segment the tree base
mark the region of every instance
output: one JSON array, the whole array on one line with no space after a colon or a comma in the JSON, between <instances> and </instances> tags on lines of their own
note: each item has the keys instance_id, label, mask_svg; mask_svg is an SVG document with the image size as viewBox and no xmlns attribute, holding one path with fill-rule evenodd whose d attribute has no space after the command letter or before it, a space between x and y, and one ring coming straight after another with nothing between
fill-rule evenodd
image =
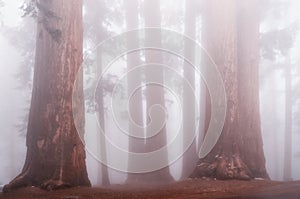
<instances>
[{"instance_id":1,"label":"tree base","mask_svg":"<svg viewBox=\"0 0 300 199\"><path fill-rule=\"evenodd\" d=\"M14 179L8 184L6 184L3 188L3 193L6 193L18 188L29 186L31 186L31 180L28 175L23 172L23 173L18 176Z\"/></svg>"},{"instance_id":2,"label":"tree base","mask_svg":"<svg viewBox=\"0 0 300 199\"><path fill-rule=\"evenodd\" d=\"M215 178L221 180L235 179L240 180L249 180L253 179L253 176L247 166L241 159L238 155L233 155L231 156L216 156L216 158L211 162L206 161L205 159L201 160L199 166L198 164L196 168L194 171L190 176L190 178L199 178L204 177Z\"/></svg>"},{"instance_id":3,"label":"tree base","mask_svg":"<svg viewBox=\"0 0 300 199\"><path fill-rule=\"evenodd\" d=\"M36 180L24 172L23 172L8 184L3 187L3 193L6 193L22 187L33 186L38 187L42 189L50 191L54 190L63 189L69 188L77 186L84 186L89 187L91 186L90 182L88 182L80 184L75 185L74 183L70 182L66 182L60 179L51 179L41 182L37 180Z\"/></svg>"},{"instance_id":4,"label":"tree base","mask_svg":"<svg viewBox=\"0 0 300 199\"><path fill-rule=\"evenodd\" d=\"M72 187L71 184L68 183L61 180L49 180L45 182L39 187L41 188L49 191L61 189L64 189Z\"/></svg>"}]
</instances>

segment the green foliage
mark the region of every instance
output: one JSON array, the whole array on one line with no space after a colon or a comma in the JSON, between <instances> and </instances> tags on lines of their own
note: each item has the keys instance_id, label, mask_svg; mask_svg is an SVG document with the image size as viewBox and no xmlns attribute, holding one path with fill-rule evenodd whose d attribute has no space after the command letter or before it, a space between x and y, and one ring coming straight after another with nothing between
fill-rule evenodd
<instances>
[{"instance_id":1,"label":"green foliage","mask_svg":"<svg viewBox=\"0 0 300 199\"><path fill-rule=\"evenodd\" d=\"M300 96L299 98L300 94L300 60L298 60L298 61L294 66L295 70L293 72L294 77L298 77L295 80L294 84L294 88L292 94L293 92L293 104L294 108L293 117L293 122L295 126L295 132L296 132L300 133ZM299 153L299 158L300 156L300 151Z\"/></svg>"},{"instance_id":2,"label":"green foliage","mask_svg":"<svg viewBox=\"0 0 300 199\"><path fill-rule=\"evenodd\" d=\"M263 77L261 83L265 80L264 76L270 75L274 74L274 69L278 69L282 71L282 75L285 75L284 71L286 64L290 64L292 71L292 88L293 124L294 132L300 132L300 70L300 62L299 57L295 58L293 54L296 48L299 49L296 43L299 39L299 21L295 20L293 15L300 16L296 13L291 14L290 12L293 5L292 1L276 0L262 0L260 4L262 6L261 9L262 27L263 32L261 35L261 50L262 60L267 60L266 64L267 63L271 63L268 65L262 65L263 71L260 75Z\"/></svg>"},{"instance_id":3,"label":"green foliage","mask_svg":"<svg viewBox=\"0 0 300 199\"><path fill-rule=\"evenodd\" d=\"M19 86L18 89L25 90L31 90L32 83L33 69L34 64L35 44L35 21L29 18L24 18L22 22L19 27L6 28L3 32L3 33L9 40L12 45L18 50L21 55L22 59L20 63L19 72L15 75L19 82Z\"/></svg>"},{"instance_id":4,"label":"green foliage","mask_svg":"<svg viewBox=\"0 0 300 199\"><path fill-rule=\"evenodd\" d=\"M296 22L288 21L289 15L289 11L292 5L290 1L278 0L261 0L259 6L260 4L260 12L261 24L263 31L261 34L261 54L263 59L267 59L275 62L278 56L285 57L289 55L290 50L293 46L295 42L297 31L298 33L298 26Z\"/></svg>"},{"instance_id":5,"label":"green foliage","mask_svg":"<svg viewBox=\"0 0 300 199\"><path fill-rule=\"evenodd\" d=\"M282 29L278 29L265 33L261 35L261 39L262 55L264 59L268 59L273 61L275 60L277 55L288 56L289 52L289 51L293 46L295 42L297 31L298 33L298 27L296 23L292 23L289 27Z\"/></svg>"},{"instance_id":6,"label":"green foliage","mask_svg":"<svg viewBox=\"0 0 300 199\"><path fill-rule=\"evenodd\" d=\"M24 107L24 115L19 119L17 124L14 124L16 128L22 136L25 136L26 134L28 119L29 108L31 93L33 77L33 73L35 50L35 22L32 18L26 17L22 18L22 22L19 26L15 27L3 27L2 33L18 51L21 56L21 60L19 63L18 71L16 72L14 76L18 83L16 89L20 90L25 98L26 102L28 102L26 107Z\"/></svg>"},{"instance_id":7,"label":"green foliage","mask_svg":"<svg viewBox=\"0 0 300 199\"><path fill-rule=\"evenodd\" d=\"M19 8L23 11L23 15L22 17L30 16L33 17L37 17L38 10L37 8L37 4L35 0L31 0L33 1L25 2L24 2L22 6Z\"/></svg>"},{"instance_id":8,"label":"green foliage","mask_svg":"<svg viewBox=\"0 0 300 199\"><path fill-rule=\"evenodd\" d=\"M121 27L124 22L124 18L122 9L122 5L123 1L115 0L95 0L91 1L84 1L83 9L84 11L83 19L84 33L84 53L85 57L84 61L87 65L85 69L85 83L87 84L95 78L96 73L95 68L91 67L95 61L96 57L93 54L96 46L104 40L111 36L116 34L113 26ZM101 89L103 97L113 92L112 91L114 85L113 82L117 77L113 75L108 74L103 77L100 88L99 84L96 93ZM88 87L85 87L85 92L87 100L86 103L86 107L88 112L93 112L95 107L94 100L92 95L95 91ZM105 59L105 56L110 56L109 53L115 51L109 45L104 50L108 51L108 55L102 55L101 59Z\"/></svg>"}]
</instances>

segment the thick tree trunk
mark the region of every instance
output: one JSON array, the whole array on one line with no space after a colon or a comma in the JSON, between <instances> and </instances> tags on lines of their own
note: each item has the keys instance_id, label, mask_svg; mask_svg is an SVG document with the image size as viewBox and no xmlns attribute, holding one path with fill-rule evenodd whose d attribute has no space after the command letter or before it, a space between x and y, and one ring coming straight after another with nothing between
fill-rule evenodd
<instances>
[{"instance_id":1,"label":"thick tree trunk","mask_svg":"<svg viewBox=\"0 0 300 199\"><path fill-rule=\"evenodd\" d=\"M227 111L225 123L222 133L217 143L211 152L204 158L200 160L198 166L190 177L211 177L221 179L241 179L246 180L255 177L267 177L265 166L260 127L259 107L258 98L258 69L259 47L257 44L258 38L258 21L251 22L251 28L246 26L252 21L250 13L252 9L256 9L254 1L240 2L236 0L207 0L205 3L203 29L203 42L206 49L219 68L224 82L227 98ZM237 13L237 4L241 10ZM252 7L245 9L248 4ZM237 15L239 20L237 22Z\"/></svg>"},{"instance_id":2,"label":"thick tree trunk","mask_svg":"<svg viewBox=\"0 0 300 199\"><path fill-rule=\"evenodd\" d=\"M249 178L242 162L240 157L240 153L237 142L239 142L241 136L237 128L238 120L237 116L238 112L237 75L237 45L236 12L236 0L226 0L210 0L205 2L205 6L203 18L203 37L202 37L204 46L218 67L223 79L226 91L227 99L227 111L225 124L221 135L216 145L210 153L203 159L199 161L199 164L194 172L193 171L192 177L203 177L201 176L215 177L220 179L233 178ZM240 169L243 173L239 173Z\"/></svg>"},{"instance_id":3,"label":"thick tree trunk","mask_svg":"<svg viewBox=\"0 0 300 199\"><path fill-rule=\"evenodd\" d=\"M26 142L27 148L27 154L25 164L21 174L14 179L11 183L5 186L4 191L23 186L38 186L49 190L54 189L75 186L89 186L90 184L86 171L84 146L75 127L72 111L73 106L75 111L82 116L80 119L79 131L83 133L84 125L84 108L82 87L76 95L75 104L72 104L72 96L74 80L82 61L82 1L52 0L54 1L38 1L39 16L37 33L36 54L33 88ZM82 72L78 74L82 76Z\"/></svg>"},{"instance_id":4,"label":"thick tree trunk","mask_svg":"<svg viewBox=\"0 0 300 199\"><path fill-rule=\"evenodd\" d=\"M265 160L262 141L259 102L259 60L260 56L259 51L260 47L259 42L259 9L258 4L259 0L242 0L244 1L238 1L238 25L238 82L239 122L239 131L242 132L243 139L239 146L242 150L242 157L245 163L254 177L259 177L268 178L265 166Z\"/></svg>"}]
</instances>

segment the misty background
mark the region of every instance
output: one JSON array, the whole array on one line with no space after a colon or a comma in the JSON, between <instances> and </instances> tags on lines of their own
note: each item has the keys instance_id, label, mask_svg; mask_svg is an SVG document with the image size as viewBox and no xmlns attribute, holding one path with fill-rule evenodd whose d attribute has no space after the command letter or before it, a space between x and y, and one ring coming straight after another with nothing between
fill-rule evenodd
<instances>
[{"instance_id":1,"label":"misty background","mask_svg":"<svg viewBox=\"0 0 300 199\"><path fill-rule=\"evenodd\" d=\"M260 26L261 36L260 83L260 99L261 125L267 169L271 179L276 180L300 180L300 79L300 12L300 2L296 0L275 0L271 1L263 0L261 4L262 13ZM26 152L25 140L26 133L27 116L29 109L34 60L35 38L35 17L25 16L27 10L23 6L24 0L5 0L0 3L0 91L1 95L0 102L0 185L7 183L20 172L24 163ZM106 28L105 38L127 31L124 17L125 13L122 0L108 1L98 10L106 20L102 26ZM184 17L185 5L183 0L161 0L162 27L184 33ZM91 11L93 7L92 0L87 0L84 6L84 52L88 53L101 41L95 35L95 17ZM125 66L125 58L121 57L106 74L107 79L105 88L109 90L111 85L118 79ZM169 117L167 121L167 132L172 132L174 125L178 123L178 107L172 103L173 99L171 94L165 98L171 103L166 103ZM122 147L127 148L129 143L118 138L120 131L114 124L111 113L107 110L105 125L112 133L108 134L112 140L117 140ZM90 181L95 185L98 183L99 167L97 160L87 151L87 164ZM287 143L291 149L291 174L290 179L284 178L284 168L286 163L285 150ZM109 174L112 183L122 183L126 178L126 174L110 169ZM175 179L179 179L181 172L181 161L179 160L170 166L170 170ZM196 41L201 43L201 14L196 19ZM86 113L86 131L95 132L96 127L89 123L89 118L92 114ZM172 57L167 64L179 67L182 61ZM286 109L287 105L291 107L292 113L291 121L287 120ZM291 143L286 142L286 130L291 128ZM88 134L85 141L93 144L93 134ZM291 84L291 91L287 93L286 86L287 78ZM290 75L287 77L286 67L290 67ZM144 26L141 22L137 28ZM173 139L170 133L168 140ZM104 98L109 100L109 94Z\"/></svg>"}]
</instances>

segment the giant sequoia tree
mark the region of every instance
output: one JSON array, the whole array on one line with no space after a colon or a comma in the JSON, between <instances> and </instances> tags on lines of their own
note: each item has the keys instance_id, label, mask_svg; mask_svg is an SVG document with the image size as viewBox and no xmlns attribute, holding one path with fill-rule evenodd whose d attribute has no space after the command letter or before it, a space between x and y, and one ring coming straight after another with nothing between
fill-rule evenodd
<instances>
[{"instance_id":1,"label":"giant sequoia tree","mask_svg":"<svg viewBox=\"0 0 300 199\"><path fill-rule=\"evenodd\" d=\"M239 106L238 111L239 130L242 134L242 142L240 142L240 146L243 160L247 166L250 172L253 177L262 177L267 178L268 176L265 166L265 160L263 148L263 143L261 134L261 130L259 102L259 70L260 50L259 37L260 39L259 26L259 0L245 0L243 1L237 1L238 10L237 15L237 24L238 30L237 39L238 61L238 104Z\"/></svg>"},{"instance_id":2,"label":"giant sequoia tree","mask_svg":"<svg viewBox=\"0 0 300 199\"><path fill-rule=\"evenodd\" d=\"M79 125L79 131L83 133L84 123L84 114L83 95L82 88L79 88L73 103L72 96L74 80L82 61L82 0L76 0L72 1L64 0L54 0L50 1L37 1L38 17L35 66L34 71L33 89L26 140L27 150L27 154L24 167L21 173L11 182L5 186L4 191L19 187L32 185L48 189L54 189L73 186L90 186L85 164L85 153L83 144L75 127L72 111L72 106L75 113L81 115L80 119L76 121ZM82 76L82 73L77 74Z\"/></svg>"},{"instance_id":3,"label":"giant sequoia tree","mask_svg":"<svg viewBox=\"0 0 300 199\"><path fill-rule=\"evenodd\" d=\"M205 7L203 15L203 42L204 46L218 67L223 79L226 91L227 99L227 111L225 123L221 136L214 148L206 157L200 160L198 165L191 177L199 177L206 176L221 179L250 179L254 177L268 177L265 167L265 161L263 152L260 126L259 105L258 70L259 50L259 24L257 10L257 0L247 0L243 1L231 0L206 0L204 4Z\"/></svg>"}]
</instances>

